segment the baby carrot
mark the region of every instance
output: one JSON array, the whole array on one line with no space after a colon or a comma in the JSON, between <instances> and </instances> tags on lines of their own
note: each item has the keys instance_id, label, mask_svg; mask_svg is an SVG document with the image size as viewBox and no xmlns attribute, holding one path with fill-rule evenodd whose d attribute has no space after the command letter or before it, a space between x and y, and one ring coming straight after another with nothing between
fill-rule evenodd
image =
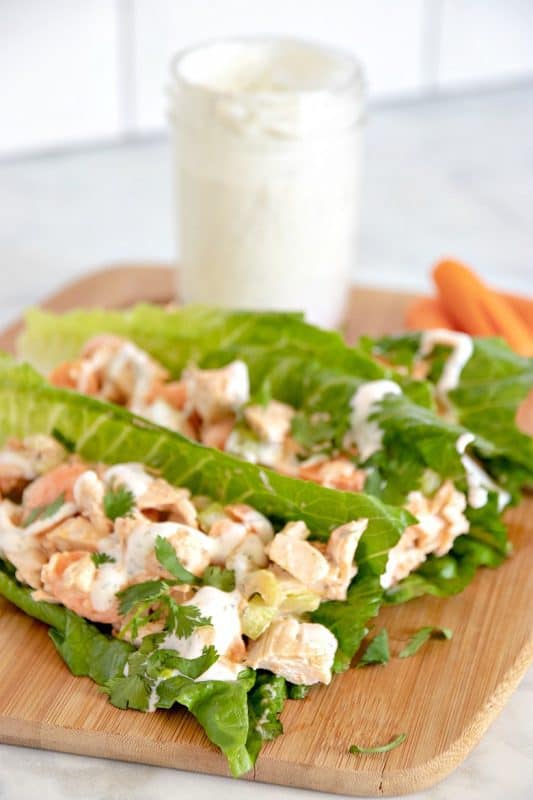
<instances>
[{"instance_id":1,"label":"baby carrot","mask_svg":"<svg viewBox=\"0 0 533 800\"><path fill-rule=\"evenodd\" d=\"M533 300L525 297L508 293L498 293L511 305L514 310L528 326L529 328L533 330Z\"/></svg>"},{"instance_id":2,"label":"baby carrot","mask_svg":"<svg viewBox=\"0 0 533 800\"><path fill-rule=\"evenodd\" d=\"M410 330L424 330L434 328L446 328L453 329L454 325L452 321L445 311L439 300L431 297L419 297L408 309L406 313L406 327Z\"/></svg>"},{"instance_id":3,"label":"baby carrot","mask_svg":"<svg viewBox=\"0 0 533 800\"><path fill-rule=\"evenodd\" d=\"M434 268L433 273L434 280L438 288L439 296L443 306L457 328L473 335L488 336L497 334L495 328L481 303L481 298L485 290L484 286L470 270L458 262L451 260L440 261Z\"/></svg>"},{"instance_id":4,"label":"baby carrot","mask_svg":"<svg viewBox=\"0 0 533 800\"><path fill-rule=\"evenodd\" d=\"M487 335L494 334L502 336L515 351L523 355L533 355L533 333L507 300L490 289L470 270L459 262L448 260L439 263L434 270L434 277L442 301L449 314L465 331L479 335Z\"/></svg>"}]
</instances>

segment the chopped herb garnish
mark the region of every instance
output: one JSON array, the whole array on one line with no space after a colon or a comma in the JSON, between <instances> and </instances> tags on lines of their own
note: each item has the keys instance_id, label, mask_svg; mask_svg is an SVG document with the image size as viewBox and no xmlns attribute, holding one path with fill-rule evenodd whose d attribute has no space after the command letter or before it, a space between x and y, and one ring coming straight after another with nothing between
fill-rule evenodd
<instances>
[{"instance_id":1,"label":"chopped herb garnish","mask_svg":"<svg viewBox=\"0 0 533 800\"><path fill-rule=\"evenodd\" d=\"M166 621L163 629L175 634L180 638L188 638L196 628L211 625L211 618L203 617L198 607L191 605L180 605L169 595L169 588L176 583L172 581L151 580L133 585L117 593L120 614L125 615L134 610L133 616L120 631L121 638L129 630L136 639L138 630L148 623L158 619L166 610ZM156 603L160 605L160 609L151 610Z\"/></svg>"},{"instance_id":2,"label":"chopped herb garnish","mask_svg":"<svg viewBox=\"0 0 533 800\"><path fill-rule=\"evenodd\" d=\"M174 650L161 648L154 651L148 658L148 666L149 672L159 675L164 670L176 670L183 675L193 680L195 680L214 664L218 659L218 654L213 644L203 648L201 655L195 658L189 659L181 656Z\"/></svg>"},{"instance_id":3,"label":"chopped herb garnish","mask_svg":"<svg viewBox=\"0 0 533 800\"><path fill-rule=\"evenodd\" d=\"M437 626L426 626L419 629L411 638L405 647L401 651L398 656L401 658L406 658L413 655L431 638L439 638L449 640L452 638L453 633L451 629Z\"/></svg>"},{"instance_id":4,"label":"chopped herb garnish","mask_svg":"<svg viewBox=\"0 0 533 800\"><path fill-rule=\"evenodd\" d=\"M33 508L23 523L23 527L26 528L34 522L38 520L43 520L51 517L65 504L65 493L63 492L51 503Z\"/></svg>"},{"instance_id":5,"label":"chopped herb garnish","mask_svg":"<svg viewBox=\"0 0 533 800\"><path fill-rule=\"evenodd\" d=\"M388 640L388 635L386 629L382 629L370 643L357 666L359 668L371 664L385 664L389 662L390 658L390 654Z\"/></svg>"},{"instance_id":6,"label":"chopped herb garnish","mask_svg":"<svg viewBox=\"0 0 533 800\"><path fill-rule=\"evenodd\" d=\"M116 596L119 600L119 610L121 615L128 614L137 604L157 601L168 590L168 586L163 580L152 580L130 586L125 589L118 592Z\"/></svg>"},{"instance_id":7,"label":"chopped herb garnish","mask_svg":"<svg viewBox=\"0 0 533 800\"><path fill-rule=\"evenodd\" d=\"M407 737L407 733L401 733L388 743L371 747L362 747L355 744L349 747L349 752L352 754L375 754L388 752L394 749L403 743Z\"/></svg>"},{"instance_id":8,"label":"chopped herb garnish","mask_svg":"<svg viewBox=\"0 0 533 800\"><path fill-rule=\"evenodd\" d=\"M135 503L135 498L132 492L128 489L124 487L119 487L115 489L109 489L105 494L103 500L104 509L106 516L114 522L117 518L131 516Z\"/></svg>"},{"instance_id":9,"label":"chopped herb garnish","mask_svg":"<svg viewBox=\"0 0 533 800\"><path fill-rule=\"evenodd\" d=\"M51 433L54 438L70 453L75 452L75 443L61 432L59 429L54 427Z\"/></svg>"},{"instance_id":10,"label":"chopped herb garnish","mask_svg":"<svg viewBox=\"0 0 533 800\"><path fill-rule=\"evenodd\" d=\"M170 542L161 536L157 536L155 546L155 553L159 562L175 579L179 584L196 584L200 580L185 568L178 559L175 551Z\"/></svg>"},{"instance_id":11,"label":"chopped herb garnish","mask_svg":"<svg viewBox=\"0 0 533 800\"><path fill-rule=\"evenodd\" d=\"M202 584L212 586L226 592L232 592L235 588L235 574L233 570L226 569L219 566L208 566L205 570L202 576Z\"/></svg>"},{"instance_id":12,"label":"chopped herb garnish","mask_svg":"<svg viewBox=\"0 0 533 800\"><path fill-rule=\"evenodd\" d=\"M180 638L186 638L190 637L196 628L207 626L211 625L211 618L202 616L199 608L192 605L180 605L169 597L169 614L167 622L167 626L170 631L175 633Z\"/></svg>"},{"instance_id":13,"label":"chopped herb garnish","mask_svg":"<svg viewBox=\"0 0 533 800\"><path fill-rule=\"evenodd\" d=\"M96 567L98 567L103 564L108 563L115 563L115 558L104 552L95 552L91 554L91 559Z\"/></svg>"}]
</instances>

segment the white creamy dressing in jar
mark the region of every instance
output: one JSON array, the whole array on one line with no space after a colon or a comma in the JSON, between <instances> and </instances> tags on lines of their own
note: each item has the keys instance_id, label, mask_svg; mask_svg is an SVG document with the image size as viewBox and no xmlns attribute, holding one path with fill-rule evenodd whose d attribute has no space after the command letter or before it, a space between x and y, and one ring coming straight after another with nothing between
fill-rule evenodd
<instances>
[{"instance_id":1,"label":"white creamy dressing in jar","mask_svg":"<svg viewBox=\"0 0 533 800\"><path fill-rule=\"evenodd\" d=\"M466 432L459 437L456 444L457 451L461 456L461 461L465 469L468 487L468 501L470 506L477 509L487 504L489 490L497 493L498 497L498 510L501 512L509 503L511 499L510 494L497 485L492 479L474 459L465 452L468 445L475 441L475 437L471 432Z\"/></svg>"},{"instance_id":2,"label":"white creamy dressing in jar","mask_svg":"<svg viewBox=\"0 0 533 800\"><path fill-rule=\"evenodd\" d=\"M349 56L312 44L291 40L265 38L221 41L182 53L173 63L170 96L176 159L176 184L179 201L182 289L185 300L259 309L305 310L312 321L329 326L339 321L354 256L359 204L360 123L362 116L363 92L360 66Z\"/></svg>"},{"instance_id":3,"label":"white creamy dressing in jar","mask_svg":"<svg viewBox=\"0 0 533 800\"><path fill-rule=\"evenodd\" d=\"M441 345L452 348L452 352L446 361L442 374L436 386L437 393L441 400L446 401L449 392L457 388L463 368L473 354L473 342L471 337L467 334L445 329L433 329L422 332L419 353L420 358L428 356L436 345Z\"/></svg>"},{"instance_id":4,"label":"white creamy dressing in jar","mask_svg":"<svg viewBox=\"0 0 533 800\"><path fill-rule=\"evenodd\" d=\"M377 409L377 405L388 395L401 395L402 391L398 384L389 380L377 380L364 383L357 389L351 400L351 428L347 435L348 443L355 443L362 463L380 449L382 444L383 432L376 421L368 419Z\"/></svg>"}]
</instances>

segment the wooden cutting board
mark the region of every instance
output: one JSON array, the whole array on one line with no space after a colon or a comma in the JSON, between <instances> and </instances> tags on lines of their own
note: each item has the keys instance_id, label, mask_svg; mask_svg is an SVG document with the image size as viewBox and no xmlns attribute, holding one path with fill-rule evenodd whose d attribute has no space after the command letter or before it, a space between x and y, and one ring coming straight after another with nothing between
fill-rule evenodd
<instances>
[{"instance_id":1,"label":"wooden cutting board","mask_svg":"<svg viewBox=\"0 0 533 800\"><path fill-rule=\"evenodd\" d=\"M428 787L449 774L475 745L516 686L533 657L533 497L507 515L515 554L497 571L483 570L463 594L449 599L422 598L397 608L383 609L376 624L389 630L393 658L387 666L353 670L335 678L331 686L314 689L305 701L289 701L282 716L285 734L265 747L249 779L354 795L377 796L412 792ZM88 679L72 677L57 655L43 625L27 617L7 603L0 600L0 742L227 775L224 759L206 738L194 719L181 709L152 714L115 710ZM124 307L139 299L166 303L173 295L173 271L164 267L131 267L106 269L74 283L42 305L61 311L76 306ZM400 329L408 295L357 289L350 298L347 332L351 339L360 332L381 333ZM428 624L449 626L455 632L451 642L432 641L413 658L402 660L395 657L408 637L418 628ZM355 742L366 746L386 742L403 731L408 735L403 745L387 754L368 756L349 755L348 746ZM18 326L13 326L0 337L0 347L11 351Z\"/></svg>"}]
</instances>

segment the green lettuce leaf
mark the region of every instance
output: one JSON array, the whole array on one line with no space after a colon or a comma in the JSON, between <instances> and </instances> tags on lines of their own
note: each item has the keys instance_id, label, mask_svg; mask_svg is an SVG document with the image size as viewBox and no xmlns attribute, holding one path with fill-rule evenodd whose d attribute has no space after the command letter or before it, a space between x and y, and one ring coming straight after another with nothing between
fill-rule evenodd
<instances>
[{"instance_id":1,"label":"green lettuce leaf","mask_svg":"<svg viewBox=\"0 0 533 800\"><path fill-rule=\"evenodd\" d=\"M283 727L279 718L287 698L287 684L283 678L264 671L258 671L256 682L248 696L249 730L247 742L247 748L254 762L264 742L274 739L283 732Z\"/></svg>"},{"instance_id":2,"label":"green lettuce leaf","mask_svg":"<svg viewBox=\"0 0 533 800\"><path fill-rule=\"evenodd\" d=\"M158 470L171 484L188 487L194 494L206 495L225 503L243 502L252 505L270 518L281 521L303 519L316 537L327 539L332 528L355 519L368 518L369 522L359 544L357 559L361 573L381 574L385 567L388 549L393 546L412 517L406 511L386 506L375 498L362 494L348 494L289 478L241 461L229 455L205 447L135 416L124 409L68 391L51 387L27 365L14 365L8 360L0 364L0 439L37 433L49 433L55 428L76 445L77 452L87 459L107 463L138 461Z\"/></svg>"},{"instance_id":3,"label":"green lettuce leaf","mask_svg":"<svg viewBox=\"0 0 533 800\"><path fill-rule=\"evenodd\" d=\"M232 774L238 777L251 769L261 743L254 742L249 752L247 745L249 730L248 693L256 681L253 670L244 670L233 684L217 681L195 682L186 676L179 676L158 682L157 671L166 669L171 662L173 667L189 669L193 675L215 661L217 655L207 651L198 659L182 659L178 666L179 656L171 651L159 651L154 654L163 664L149 663L150 654L133 649L132 645L107 635L98 628L62 606L33 600L30 588L21 586L10 573L9 565L0 561L0 594L29 615L51 626L49 634L59 654L74 675L90 677L109 695L112 703L118 707L148 710L153 687L157 693L156 707L170 709L175 703L185 706L197 719L212 742L220 748L227 758ZM124 675L126 664L128 674Z\"/></svg>"},{"instance_id":4,"label":"green lettuce leaf","mask_svg":"<svg viewBox=\"0 0 533 800\"><path fill-rule=\"evenodd\" d=\"M410 657L417 653L424 644L432 638L439 638L449 640L453 637L453 632L449 628L437 626L424 626L417 631L410 639L406 646L399 652L399 658L405 658Z\"/></svg>"},{"instance_id":5,"label":"green lettuce leaf","mask_svg":"<svg viewBox=\"0 0 533 800\"><path fill-rule=\"evenodd\" d=\"M255 673L251 670L244 670L235 682L208 681L196 683L184 677L175 677L165 680L157 686L158 698L157 707L169 709L175 703L185 706L195 717L205 731L210 740L223 751L226 757L232 774L237 777L252 769L256 755L255 748L250 752L247 745L249 732L248 695L255 681Z\"/></svg>"},{"instance_id":6,"label":"green lettuce leaf","mask_svg":"<svg viewBox=\"0 0 533 800\"><path fill-rule=\"evenodd\" d=\"M357 666L359 668L375 664L385 665L390 661L390 651L389 647L388 634L384 627L372 640L364 652Z\"/></svg>"},{"instance_id":7,"label":"green lettuce leaf","mask_svg":"<svg viewBox=\"0 0 533 800\"><path fill-rule=\"evenodd\" d=\"M58 652L74 675L91 677L95 682L101 685L121 674L128 659L134 648L127 643L110 637L103 633L96 627L63 606L34 600L31 596L32 590L19 584L13 576L9 574L9 569L5 562L0 561L0 594L30 616L50 626L50 636Z\"/></svg>"},{"instance_id":8,"label":"green lettuce leaf","mask_svg":"<svg viewBox=\"0 0 533 800\"><path fill-rule=\"evenodd\" d=\"M47 373L60 362L77 358L87 339L100 333L110 333L129 338L168 368L172 375L177 376L191 361L204 367L206 356L211 357L210 365L217 366L236 357L235 353L249 347L266 357L269 347L274 346L279 353L296 347L300 353L322 358L334 366L346 368L358 374L366 372L369 379L383 375L383 369L363 352L346 346L340 334L315 327L304 322L301 315L281 312L228 311L210 307L191 305L172 310L164 310L160 307L143 304L126 311L78 310L59 315L34 308L27 313L24 331L18 343L18 354L42 372ZM257 375L265 370L258 364Z\"/></svg>"},{"instance_id":9,"label":"green lettuce leaf","mask_svg":"<svg viewBox=\"0 0 533 800\"><path fill-rule=\"evenodd\" d=\"M352 583L348 590L346 601L330 601L322 603L316 611L312 612L311 617L312 621L322 624L330 630L336 637L338 644L334 665L334 672L344 672L349 666L362 641L369 631L367 624L369 620L377 615L383 598L383 591L377 578L369 576L361 578L358 576Z\"/></svg>"},{"instance_id":10,"label":"green lettuce leaf","mask_svg":"<svg viewBox=\"0 0 533 800\"><path fill-rule=\"evenodd\" d=\"M457 388L449 393L454 422L473 432L477 438L477 445L483 458L490 458L491 473L502 486L515 494L520 487L533 481L533 438L520 431L515 422L518 407L533 388L533 359L517 355L501 339L489 338L473 338L473 353L462 370ZM420 347L420 333L383 338L378 340L365 339L359 344L367 353L385 357L395 366L412 367ZM449 355L449 348L435 348L432 358L429 379L436 384Z\"/></svg>"},{"instance_id":11,"label":"green lettuce leaf","mask_svg":"<svg viewBox=\"0 0 533 800\"><path fill-rule=\"evenodd\" d=\"M363 589L357 583L350 589L351 606L339 622L337 613L324 604L324 616L343 632L345 649L364 636L366 615L376 614L382 592L373 590L372 597L365 595L365 573L375 588L386 561L388 550L398 539L405 525L413 520L406 512L384 506L379 500L361 495L350 495L289 479L200 446L108 404L49 386L28 366L16 366L8 359L0 359L0 437L57 431L86 459L106 462L139 461L159 470L169 481L224 502L247 502L277 520L304 519L316 535L326 538L333 527L365 516L369 521L358 554ZM234 774L240 774L251 766L262 741L274 735L284 696L279 684L268 710L263 708L269 723L252 733L248 751L249 716L260 708L258 699L249 711L247 694L256 678L250 669L234 684L214 681L196 683L182 675L158 681L144 655L121 640L111 640L96 627L63 608L32 601L27 590L17 589L6 575L7 585L0 584L0 592L31 614L53 626L52 637L57 650L75 674L92 676L110 695L111 700L122 707L147 709L155 696L156 705L167 709L175 702L186 706L204 727L210 739L224 751ZM154 581L132 587L120 596L128 611L161 599L167 588L164 581ZM356 631L349 635L350 618ZM127 661L128 675L123 673ZM23 603L18 593L24 592Z\"/></svg>"}]
</instances>

